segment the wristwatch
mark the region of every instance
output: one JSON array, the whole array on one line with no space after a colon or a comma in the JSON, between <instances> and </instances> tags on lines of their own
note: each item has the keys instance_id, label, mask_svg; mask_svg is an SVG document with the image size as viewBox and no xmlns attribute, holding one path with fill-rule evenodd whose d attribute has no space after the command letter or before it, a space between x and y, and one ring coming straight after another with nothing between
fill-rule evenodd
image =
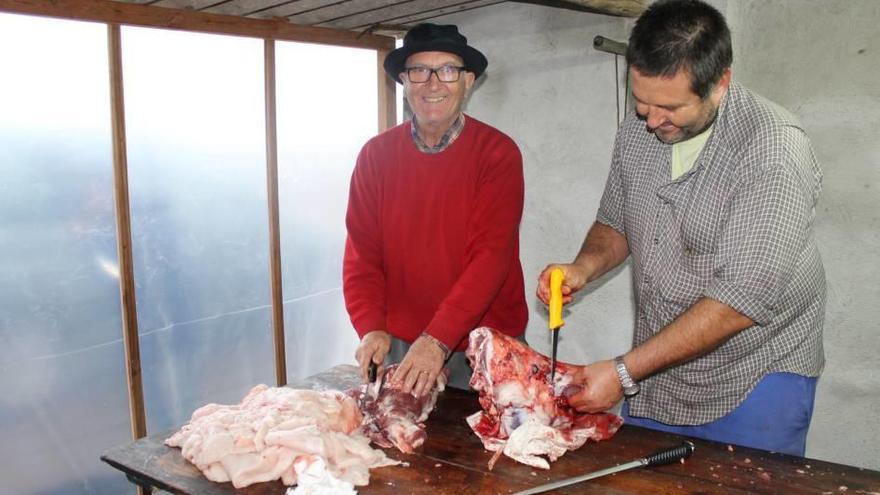
<instances>
[{"instance_id":1,"label":"wristwatch","mask_svg":"<svg viewBox=\"0 0 880 495\"><path fill-rule=\"evenodd\" d=\"M632 379L626 367L623 359L623 355L617 357L613 359L619 379L623 389L624 397L632 397L639 393L640 388L639 384Z\"/></svg>"}]
</instances>

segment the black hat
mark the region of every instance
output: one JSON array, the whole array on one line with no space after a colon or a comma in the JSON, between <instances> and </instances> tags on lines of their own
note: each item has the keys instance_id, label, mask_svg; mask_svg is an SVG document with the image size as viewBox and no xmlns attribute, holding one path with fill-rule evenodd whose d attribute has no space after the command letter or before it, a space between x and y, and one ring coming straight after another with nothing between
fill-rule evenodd
<instances>
[{"instance_id":1,"label":"black hat","mask_svg":"<svg viewBox=\"0 0 880 495\"><path fill-rule=\"evenodd\" d=\"M483 73L488 64L486 57L480 52L467 44L467 38L459 33L457 26L453 25L439 25L428 23L422 23L409 30L404 38L403 46L394 50L387 55L383 65L386 73L398 82L402 83L399 76L405 69L406 58L415 53L429 51L438 51L452 53L461 57L467 70L474 73L477 78Z\"/></svg>"}]
</instances>

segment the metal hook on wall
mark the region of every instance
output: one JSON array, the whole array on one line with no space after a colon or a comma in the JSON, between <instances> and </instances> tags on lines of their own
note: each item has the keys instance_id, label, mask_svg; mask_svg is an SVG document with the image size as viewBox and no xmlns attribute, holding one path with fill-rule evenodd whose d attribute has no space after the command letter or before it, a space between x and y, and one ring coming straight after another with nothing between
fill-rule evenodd
<instances>
[{"instance_id":1,"label":"metal hook on wall","mask_svg":"<svg viewBox=\"0 0 880 495\"><path fill-rule=\"evenodd\" d=\"M624 42L615 41L604 37L600 35L596 35L593 40L593 47L597 50L615 55L615 92L617 104L617 112L616 116L618 124L623 120L620 112L618 56L625 57L628 44ZM625 85L624 104L624 118L628 107L629 84L629 72L627 66L626 71Z\"/></svg>"}]
</instances>

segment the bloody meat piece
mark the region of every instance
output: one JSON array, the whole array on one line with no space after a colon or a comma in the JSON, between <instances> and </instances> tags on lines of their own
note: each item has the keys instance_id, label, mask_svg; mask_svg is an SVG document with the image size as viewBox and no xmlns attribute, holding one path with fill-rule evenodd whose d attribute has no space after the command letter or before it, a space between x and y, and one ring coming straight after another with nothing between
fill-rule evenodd
<instances>
[{"instance_id":1,"label":"bloody meat piece","mask_svg":"<svg viewBox=\"0 0 880 495\"><path fill-rule=\"evenodd\" d=\"M552 462L566 451L579 448L588 440L598 441L611 438L623 423L620 417L611 413L590 414L577 412L567 400L581 388L573 383L573 375L579 366L558 362L554 382L549 384L550 360L519 341L486 327L472 330L466 354L474 371L469 385L479 392L479 400L482 410L467 418L469 425L482 441L485 448L497 454L490 463L490 468L500 452L528 465L548 469L550 464L540 456L547 456Z\"/></svg>"},{"instance_id":2,"label":"bloody meat piece","mask_svg":"<svg viewBox=\"0 0 880 495\"><path fill-rule=\"evenodd\" d=\"M384 448L395 447L402 452L410 453L425 442L426 438L424 421L426 421L436 402L439 392L443 391L447 382L448 371L444 369L438 376L436 385L429 393L421 397L403 391L400 386L393 385L391 380L399 365L388 366L384 375L384 384L375 398L367 392L369 384L347 391L361 406L363 417L361 430L377 445Z\"/></svg>"}]
</instances>

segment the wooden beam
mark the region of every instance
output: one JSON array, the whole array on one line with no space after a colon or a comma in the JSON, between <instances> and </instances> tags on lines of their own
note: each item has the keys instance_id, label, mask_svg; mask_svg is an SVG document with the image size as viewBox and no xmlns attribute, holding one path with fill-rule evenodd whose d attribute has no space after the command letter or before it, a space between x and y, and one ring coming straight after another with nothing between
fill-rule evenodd
<instances>
[{"instance_id":1,"label":"wooden beam","mask_svg":"<svg viewBox=\"0 0 880 495\"><path fill-rule=\"evenodd\" d=\"M280 228L278 170L276 103L275 45L273 40L264 40L265 117L267 184L270 262L269 266L275 364L277 386L284 386L287 382L285 338L283 311L283 284L281 266Z\"/></svg>"},{"instance_id":2,"label":"wooden beam","mask_svg":"<svg viewBox=\"0 0 880 495\"><path fill-rule=\"evenodd\" d=\"M116 230L120 283L123 341L125 356L132 438L136 440L146 435L144 398L143 393L133 264L129 199L123 83L120 27L116 24L108 24L108 42L110 85L114 193L116 220Z\"/></svg>"},{"instance_id":3,"label":"wooden beam","mask_svg":"<svg viewBox=\"0 0 880 495\"><path fill-rule=\"evenodd\" d=\"M378 131L380 133L396 125L396 85L395 81L388 77L384 70L383 64L386 57L391 50L377 50L377 57L378 95Z\"/></svg>"},{"instance_id":4,"label":"wooden beam","mask_svg":"<svg viewBox=\"0 0 880 495\"><path fill-rule=\"evenodd\" d=\"M527 3L565 9L602 14L621 17L638 17L647 7L651 0L511 0L520 3Z\"/></svg>"},{"instance_id":5,"label":"wooden beam","mask_svg":"<svg viewBox=\"0 0 880 495\"><path fill-rule=\"evenodd\" d=\"M341 29L350 29L361 30L366 29L376 24L408 24L411 18L431 18L449 14L457 13L485 6L501 3L507 0L409 0L396 4L392 4L382 8L373 9L354 16L347 16L331 22L322 23L323 26Z\"/></svg>"},{"instance_id":6,"label":"wooden beam","mask_svg":"<svg viewBox=\"0 0 880 495\"><path fill-rule=\"evenodd\" d=\"M351 0L296 0L284 2L278 2L274 0L271 3L278 3L276 5L254 11L251 15L262 17L288 17L300 13L320 9L339 4L351 3ZM366 1L374 1L372 0L356 0L355 3ZM308 24L299 22L296 24ZM262 0L266 4L270 3Z\"/></svg>"},{"instance_id":7,"label":"wooden beam","mask_svg":"<svg viewBox=\"0 0 880 495\"><path fill-rule=\"evenodd\" d=\"M15 13L88 21L192 31L260 38L362 48L381 49L394 47L394 38L322 27L297 26L284 19L257 19L127 3L105 0L0 0L0 11Z\"/></svg>"}]
</instances>

